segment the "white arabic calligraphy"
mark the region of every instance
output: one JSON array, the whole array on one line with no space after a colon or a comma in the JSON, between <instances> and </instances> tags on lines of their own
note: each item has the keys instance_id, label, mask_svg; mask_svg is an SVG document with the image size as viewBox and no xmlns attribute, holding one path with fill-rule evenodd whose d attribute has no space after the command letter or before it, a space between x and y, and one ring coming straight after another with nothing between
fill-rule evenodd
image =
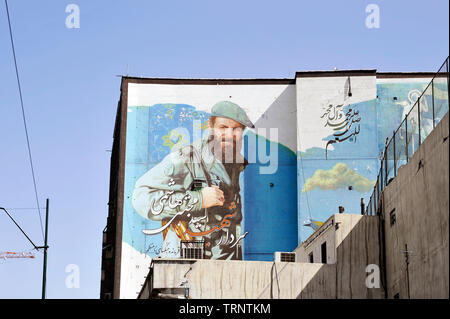
<instances>
[{"instance_id":1,"label":"white arabic calligraphy","mask_svg":"<svg viewBox=\"0 0 450 319\"><path fill-rule=\"evenodd\" d=\"M189 212L194 208L198 201L198 199L194 199L191 204L187 204L191 201L191 196L188 192L180 199L172 200L172 196L176 191L172 190L162 195L157 201L153 199L150 205L150 210L153 215L159 215L165 208L167 204L170 209L175 209L180 206L186 201L186 207L183 211L179 212L172 217L165 225L161 227L156 229L146 230L142 230L143 233L147 235L153 235L161 232L171 225L171 224L177 217L182 215L187 212ZM170 179L168 185L169 187L175 185L175 181L172 179ZM187 215L190 216L190 214Z\"/></svg>"},{"instance_id":2,"label":"white arabic calligraphy","mask_svg":"<svg viewBox=\"0 0 450 319\"><path fill-rule=\"evenodd\" d=\"M332 128L337 133L334 133L334 140L329 140L326 145L325 152L327 159L327 154L328 146L335 143L339 143L349 139L355 143L356 143L356 137L360 132L360 125L361 117L358 117L360 111L356 110L352 110L350 107L344 118L343 117L344 112L341 108L344 106L341 104L336 106L330 105L325 112L321 117L327 116L327 123L323 126L328 126ZM355 124L353 132L350 131L353 125ZM341 132L340 131L345 128L345 131ZM343 120L336 122L336 120L340 120L341 119Z\"/></svg>"}]
</instances>

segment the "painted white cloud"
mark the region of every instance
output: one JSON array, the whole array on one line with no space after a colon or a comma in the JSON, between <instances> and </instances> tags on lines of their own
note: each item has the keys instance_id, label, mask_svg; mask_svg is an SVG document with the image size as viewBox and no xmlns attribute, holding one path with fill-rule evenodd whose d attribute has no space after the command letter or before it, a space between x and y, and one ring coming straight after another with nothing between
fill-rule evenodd
<instances>
[{"instance_id":1,"label":"painted white cloud","mask_svg":"<svg viewBox=\"0 0 450 319\"><path fill-rule=\"evenodd\" d=\"M348 188L348 186L352 186L354 190L362 193L370 191L375 186L375 181L372 181L367 178L360 175L353 170L344 163L337 163L331 170L325 170L319 169L314 172L313 176L307 179L304 185L302 192L310 191L316 188L323 190L333 190L341 188Z\"/></svg>"}]
</instances>

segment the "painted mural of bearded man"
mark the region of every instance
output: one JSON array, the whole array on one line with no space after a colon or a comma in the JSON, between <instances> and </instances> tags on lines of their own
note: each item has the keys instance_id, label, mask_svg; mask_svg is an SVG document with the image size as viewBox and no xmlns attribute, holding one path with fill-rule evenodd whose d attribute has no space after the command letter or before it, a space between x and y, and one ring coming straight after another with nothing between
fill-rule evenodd
<instances>
[{"instance_id":1,"label":"painted mural of bearded man","mask_svg":"<svg viewBox=\"0 0 450 319\"><path fill-rule=\"evenodd\" d=\"M155 221L161 221L162 227L155 230L143 230L145 234L152 235L162 232L164 240L160 257L179 257L180 242L203 241L206 259L242 259L241 239L245 237L247 233L242 234L241 223L243 217L239 181L239 177L248 163L241 153L243 141L243 132L246 127L255 128L243 109L236 104L228 101L215 103L211 111L211 116L208 121L209 135L202 139L169 154L159 163L137 180L132 197L133 208L142 216Z\"/></svg>"}]
</instances>

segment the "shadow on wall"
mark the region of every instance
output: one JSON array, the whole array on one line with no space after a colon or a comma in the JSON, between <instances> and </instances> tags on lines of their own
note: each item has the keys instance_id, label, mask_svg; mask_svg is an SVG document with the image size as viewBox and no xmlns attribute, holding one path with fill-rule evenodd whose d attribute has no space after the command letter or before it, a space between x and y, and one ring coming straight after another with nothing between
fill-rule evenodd
<instances>
[{"instance_id":1,"label":"shadow on wall","mask_svg":"<svg viewBox=\"0 0 450 319\"><path fill-rule=\"evenodd\" d=\"M387 297L404 299L411 298L449 298L449 117L448 112L433 131L429 134L409 161L407 165L400 167L395 178L387 185L383 192L383 206L386 234L386 263L388 287L387 292Z\"/></svg>"},{"instance_id":2,"label":"shadow on wall","mask_svg":"<svg viewBox=\"0 0 450 319\"><path fill-rule=\"evenodd\" d=\"M294 85L288 85L284 91L279 95L255 123L257 130L246 133L250 136L256 133L257 142L254 149L246 149L244 156L248 159L252 156L248 153L259 154L261 146L266 148L262 153L267 154L271 161L276 160L276 172L263 174L261 168L268 167L271 163L264 163L259 156L256 156L256 163L251 163L246 167L244 177L244 211L245 217L243 233L249 232L243 241L244 251L243 249L244 260L272 261L274 251L291 251L297 247L298 243L297 210L297 175L296 152L296 107L295 98L296 94ZM270 134L270 128L276 128L278 132L277 141ZM258 130L263 128L266 132L265 136L260 135ZM269 151L276 150L277 154L273 158Z\"/></svg>"},{"instance_id":3,"label":"shadow on wall","mask_svg":"<svg viewBox=\"0 0 450 319\"><path fill-rule=\"evenodd\" d=\"M344 238L339 238L338 234L335 242L339 243L336 249L336 259L337 261L332 270L325 263L297 296L297 299L383 299L385 295L384 290L385 285L383 277L383 270L381 266L383 258L380 246L381 239L380 224L379 220L377 216L363 216ZM334 227L346 227L341 223L335 223Z\"/></svg>"},{"instance_id":4,"label":"shadow on wall","mask_svg":"<svg viewBox=\"0 0 450 319\"><path fill-rule=\"evenodd\" d=\"M292 149L293 152L296 153L297 145L297 116L296 93L295 85L288 85L287 87L268 108L255 123L255 128L278 128L278 140L284 145Z\"/></svg>"}]
</instances>

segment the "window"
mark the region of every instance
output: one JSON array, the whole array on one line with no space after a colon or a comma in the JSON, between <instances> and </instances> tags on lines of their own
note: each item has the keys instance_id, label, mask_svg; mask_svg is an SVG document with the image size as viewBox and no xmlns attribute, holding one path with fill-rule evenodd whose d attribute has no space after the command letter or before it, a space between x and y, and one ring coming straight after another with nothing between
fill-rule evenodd
<instances>
[{"instance_id":1,"label":"window","mask_svg":"<svg viewBox=\"0 0 450 319\"><path fill-rule=\"evenodd\" d=\"M203 249L201 248L182 248L182 251L181 258L190 259L203 259Z\"/></svg>"},{"instance_id":2,"label":"window","mask_svg":"<svg viewBox=\"0 0 450 319\"><path fill-rule=\"evenodd\" d=\"M396 223L396 219L395 208L390 212L390 226L392 226Z\"/></svg>"},{"instance_id":3,"label":"window","mask_svg":"<svg viewBox=\"0 0 450 319\"><path fill-rule=\"evenodd\" d=\"M309 255L309 261L310 263L314 263L313 255L312 251Z\"/></svg>"},{"instance_id":4,"label":"window","mask_svg":"<svg viewBox=\"0 0 450 319\"><path fill-rule=\"evenodd\" d=\"M327 262L327 253L326 242L324 242L323 244L322 242L321 249L321 262L326 264Z\"/></svg>"},{"instance_id":5,"label":"window","mask_svg":"<svg viewBox=\"0 0 450 319\"><path fill-rule=\"evenodd\" d=\"M280 255L280 261L283 262L295 262L296 257L295 253L283 253L283 251Z\"/></svg>"},{"instance_id":6,"label":"window","mask_svg":"<svg viewBox=\"0 0 450 319\"><path fill-rule=\"evenodd\" d=\"M190 241L182 241L180 242L180 246L181 258L190 259L203 259L204 253L204 241L197 241L194 240Z\"/></svg>"}]
</instances>

